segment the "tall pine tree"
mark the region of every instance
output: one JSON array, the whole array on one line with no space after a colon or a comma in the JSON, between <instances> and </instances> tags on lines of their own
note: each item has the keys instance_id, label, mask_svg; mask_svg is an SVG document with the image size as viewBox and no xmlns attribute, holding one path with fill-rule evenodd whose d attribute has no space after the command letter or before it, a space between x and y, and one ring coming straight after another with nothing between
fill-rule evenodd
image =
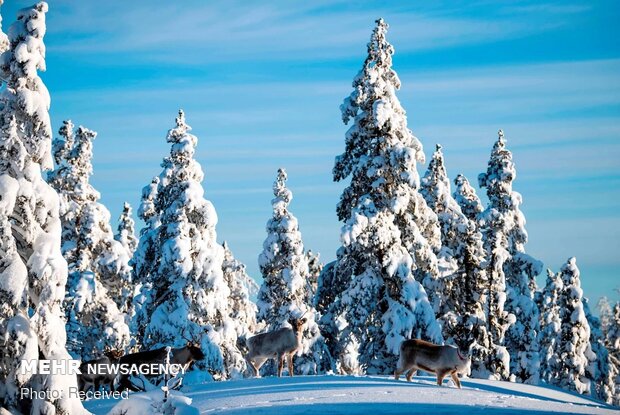
<instances>
[{"instance_id":1,"label":"tall pine tree","mask_svg":"<svg viewBox=\"0 0 620 415\"><path fill-rule=\"evenodd\" d=\"M273 186L274 196L272 201L273 213L266 226L267 236L263 244L263 250L259 257L259 265L263 279L258 295L258 319L272 330L286 325L289 319L303 316L307 319L302 338L302 347L295 361L295 372L306 374L324 373L331 368L331 360L315 320L318 315L312 304L308 303L309 279L309 269L301 235L296 217L289 211L288 206L292 199L292 193L286 186L287 174L284 169L279 169ZM274 369L272 365L267 365L264 370L270 373Z\"/></svg>"},{"instance_id":2,"label":"tall pine tree","mask_svg":"<svg viewBox=\"0 0 620 415\"><path fill-rule=\"evenodd\" d=\"M534 299L536 288L535 277L541 272L542 264L525 253L524 245L527 241L524 216L520 210L522 196L511 188L516 176L516 172L511 153L506 147L503 131L499 130L498 139L493 148L486 172L479 175L479 186L486 188L489 204L486 210L480 214L488 262L489 288L489 331L492 337L492 341L497 347L489 362L489 369L504 379L508 378L508 369L511 377L520 382L536 384L538 382L540 361L538 340L539 324L539 312ZM507 357L500 345L505 346L509 354Z\"/></svg>"},{"instance_id":3,"label":"tall pine tree","mask_svg":"<svg viewBox=\"0 0 620 415\"><path fill-rule=\"evenodd\" d=\"M613 364L608 350L605 345L605 339L601 327L600 319L591 313L587 298L583 297L582 300L584 310L590 329L589 347L586 352L588 360L588 364L586 368L586 375L591 381L591 395L598 399L612 405L615 394L615 379L618 374Z\"/></svg>"},{"instance_id":4,"label":"tall pine tree","mask_svg":"<svg viewBox=\"0 0 620 415\"><path fill-rule=\"evenodd\" d=\"M130 257L132 257L137 247L138 241L135 235L135 222L132 216L132 207L128 202L124 202L123 209L118 221L117 232L115 235L115 239L121 243Z\"/></svg>"},{"instance_id":5,"label":"tall pine tree","mask_svg":"<svg viewBox=\"0 0 620 415\"><path fill-rule=\"evenodd\" d=\"M560 276L563 283L563 289L559 298L560 318L561 327L560 332L556 373L553 378L554 383L562 388L584 394L590 391L590 381L586 376L586 370L588 363L587 353L590 347L590 327L586 317L582 300L583 294L580 284L580 272L576 264L576 260L573 256L562 266Z\"/></svg>"},{"instance_id":6,"label":"tall pine tree","mask_svg":"<svg viewBox=\"0 0 620 415\"><path fill-rule=\"evenodd\" d=\"M559 300L563 289L563 284L560 273L555 273L548 269L546 283L542 293L541 308L540 312L541 320L540 325L541 329L539 338L541 361L540 371L542 380L548 383L555 383L556 369L559 363L558 358L559 344L561 325Z\"/></svg>"},{"instance_id":7,"label":"tall pine tree","mask_svg":"<svg viewBox=\"0 0 620 415\"><path fill-rule=\"evenodd\" d=\"M247 352L245 341L252 333L256 332L257 326L256 318L257 310L256 304L249 297L258 293L258 286L254 280L247 274L245 265L235 258L227 243L225 241L223 245L224 251L224 259L222 264L223 272L223 276L229 288L229 319L235 330L238 337L237 346L242 352ZM238 374L241 375L244 368L238 367Z\"/></svg>"},{"instance_id":8,"label":"tall pine tree","mask_svg":"<svg viewBox=\"0 0 620 415\"><path fill-rule=\"evenodd\" d=\"M0 59L0 77L5 83L0 95L0 248L0 367L0 412L40 414L87 414L78 397L70 393L71 388L77 388L76 376L69 374L20 374L20 368L26 361L71 359L66 348L66 335L62 307L68 267L61 253L61 229L58 194L43 180L42 171L52 169L51 145L52 133L49 116L50 96L37 71L45 71L45 47L43 40L46 31L45 16L49 6L43 1L29 8L19 11L17 21L9 28L8 49L5 36L0 36L0 47L4 52ZM35 392L42 392L31 400L20 396L20 388L30 388ZM45 393L53 390L59 393Z\"/></svg>"},{"instance_id":9,"label":"tall pine tree","mask_svg":"<svg viewBox=\"0 0 620 415\"><path fill-rule=\"evenodd\" d=\"M119 242L115 240L110 225L110 213L99 201L100 195L88 181L92 173L92 148L96 133L80 126L74 134L72 121L65 121L53 143L54 157L57 166L48 176L49 183L58 191L61 198L62 252L69 265L69 274L64 305L66 315L69 352L83 360L89 360L100 356L107 347L123 350L130 344L130 335L125 313L130 297L130 281L129 254Z\"/></svg>"},{"instance_id":10,"label":"tall pine tree","mask_svg":"<svg viewBox=\"0 0 620 415\"><path fill-rule=\"evenodd\" d=\"M190 380L199 380L200 370L207 371L217 377L226 377L236 372L243 359L236 345L236 331L227 322L229 314L228 304L230 292L222 273L224 250L216 241L217 214L212 204L204 198L204 191L202 187L203 171L194 156L198 138L190 133L191 127L186 123L183 111L179 111L175 126L167 133L167 140L171 145L170 155L163 160L163 169L158 179L145 189L141 215L148 219L147 227L141 238L149 240L148 255L137 255L135 268L140 275L140 282L151 288L150 301L143 305L146 324L144 331L143 347L148 349L165 346L182 346L188 338L200 343L207 358L197 365L199 370L194 372ZM140 262L148 258L152 259L153 263L147 264Z\"/></svg>"},{"instance_id":11,"label":"tall pine tree","mask_svg":"<svg viewBox=\"0 0 620 415\"><path fill-rule=\"evenodd\" d=\"M481 235L475 223L463 214L460 206L450 193L450 184L445 167L441 146L438 145L422 182L421 193L438 217L441 228L442 249L438 255L440 265L442 284L444 288L444 309L441 316L444 336L447 343L454 344L463 350L469 350L472 355L472 372L474 376L489 377L484 364L490 352L484 309L486 298L485 292L486 274L484 267L484 252ZM456 194L460 200L478 200L474 192L468 199L459 193L464 187L458 186Z\"/></svg>"},{"instance_id":12,"label":"tall pine tree","mask_svg":"<svg viewBox=\"0 0 620 415\"><path fill-rule=\"evenodd\" d=\"M407 127L406 114L394 92L400 88L400 81L392 67L393 48L386 39L388 25L379 18L368 45L368 55L362 69L353 81L353 91L341 106L343 121L352 124L345 136L345 152L337 157L333 172L335 182L351 178L350 184L344 190L337 208L338 217L345 223L340 234L343 245L338 254L338 261L331 274L333 288L344 288L343 293L337 293L322 321L324 329L334 340L331 344L343 371L366 371L370 373L392 372L401 341L415 336L441 342L440 327L434 315L441 309L436 252L440 246L440 234L437 218L418 191L420 184L416 163L424 161L422 145ZM430 298L420 282L429 290Z\"/></svg>"}]
</instances>

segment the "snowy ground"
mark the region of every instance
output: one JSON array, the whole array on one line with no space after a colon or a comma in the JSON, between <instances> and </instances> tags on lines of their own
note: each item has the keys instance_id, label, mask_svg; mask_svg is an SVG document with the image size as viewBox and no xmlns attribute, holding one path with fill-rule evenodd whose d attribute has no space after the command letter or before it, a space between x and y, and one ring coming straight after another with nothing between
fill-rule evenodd
<instances>
[{"instance_id":1,"label":"snowy ground","mask_svg":"<svg viewBox=\"0 0 620 415\"><path fill-rule=\"evenodd\" d=\"M407 414L427 412L434 414L456 414L473 413L496 414L551 414L564 413L587 414L620 414L617 410L586 398L554 389L512 383L480 380L465 380L461 391L446 382L442 388L437 387L432 377L416 377L412 383L398 381L385 377L303 376L291 378L285 377L279 379L274 377L224 382L215 382L194 387L185 392L202 414L290 414ZM107 414L117 402L113 401L91 401L86 404L88 409L96 414ZM127 415L138 415L141 411L136 410L135 414L128 411ZM133 400L145 394L135 394ZM152 410L144 413L152 414Z\"/></svg>"}]
</instances>

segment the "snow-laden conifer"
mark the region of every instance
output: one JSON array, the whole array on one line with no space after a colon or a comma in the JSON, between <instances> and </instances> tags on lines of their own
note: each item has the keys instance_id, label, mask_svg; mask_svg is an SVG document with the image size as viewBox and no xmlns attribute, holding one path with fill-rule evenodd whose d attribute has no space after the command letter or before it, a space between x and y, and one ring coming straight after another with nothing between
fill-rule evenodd
<instances>
[{"instance_id":1,"label":"snow-laden conifer","mask_svg":"<svg viewBox=\"0 0 620 415\"><path fill-rule=\"evenodd\" d=\"M435 254L440 248L440 231L436 216L428 206L419 192L420 180L415 163L423 163L425 158L422 145L407 126L407 116L396 95L401 84L397 74L392 68L393 47L386 39L388 25L383 19L379 19L368 44L368 55L362 68L353 81L353 91L344 101L340 108L344 122L351 125L345 136L345 151L336 158L333 173L335 182L351 178L349 185L344 189L337 207L338 218L346 224L364 203L362 199L370 197L377 210L390 209L395 216L395 222L400 231L403 245L410 253L414 261L413 273L416 279L423 283L435 311L438 312L441 306L439 293L437 259ZM348 281L355 272L345 267L336 273Z\"/></svg>"},{"instance_id":2,"label":"snow-laden conifer","mask_svg":"<svg viewBox=\"0 0 620 415\"><path fill-rule=\"evenodd\" d=\"M137 247L130 262L132 269L132 278L134 285L133 297L130 312L130 328L133 335L133 346L139 349L142 345L149 316L148 309L153 299L152 284L148 277L153 273L157 263L155 259L157 252L155 252L155 242L158 235L158 228L160 224L159 215L155 207L155 200L159 183L159 177L155 176L151 181L142 191L141 201L138 211L138 216L145 224L140 233Z\"/></svg>"},{"instance_id":3,"label":"snow-laden conifer","mask_svg":"<svg viewBox=\"0 0 620 415\"><path fill-rule=\"evenodd\" d=\"M309 286L309 269L301 235L296 217L289 211L288 206L292 199L292 193L286 186L287 174L284 169L279 169L273 186L274 198L272 202L273 214L266 224L267 236L263 244L263 250L258 259L263 281L258 294L257 304L259 321L264 323L268 329L273 330L286 325L289 319L304 316L307 320L304 329L301 348L295 361L295 371L305 374L323 373L331 369L331 358L327 350L316 321L318 314L311 303L307 303ZM268 365L265 370L269 372L274 368Z\"/></svg>"},{"instance_id":4,"label":"snow-laden conifer","mask_svg":"<svg viewBox=\"0 0 620 415\"><path fill-rule=\"evenodd\" d=\"M586 368L586 375L591 381L591 387L590 392L595 398L612 405L615 394L615 379L618 374L612 362L610 354L605 345L605 339L601 327L600 319L591 313L587 298L583 296L582 301L584 310L590 329L589 347L586 351L586 356L588 360L588 364Z\"/></svg>"},{"instance_id":5,"label":"snow-laden conifer","mask_svg":"<svg viewBox=\"0 0 620 415\"><path fill-rule=\"evenodd\" d=\"M129 255L120 243L115 240L110 224L110 213L99 201L100 195L88 181L92 173L92 145L97 133L80 126L75 133L71 129L74 125L69 121L65 121L59 131L59 137L53 141L54 157L57 166L49 175L49 181L61 196L62 252L69 265L69 274L64 305L67 321L68 347L74 356L87 360L100 356L106 347L124 350L131 342L125 313L130 296L130 280Z\"/></svg>"},{"instance_id":6,"label":"snow-laden conifer","mask_svg":"<svg viewBox=\"0 0 620 415\"><path fill-rule=\"evenodd\" d=\"M350 184L344 190L337 208L338 218L344 222L341 234L342 247L338 253L338 262L325 277L331 277L331 287L345 287L343 293L335 293L333 302L322 320L324 331L336 339L330 343L343 371L359 370L371 373L387 373L393 370L400 344L404 339L419 337L441 342L442 336L435 315L441 308L436 252L440 246L440 234L437 218L418 191L421 184L415 163L424 161L422 145L407 127L406 115L395 93L401 83L392 67L393 48L386 39L387 24L379 18L368 45L368 55L361 70L353 82L353 91L341 106L343 121L352 124L345 136L345 151L337 157L333 171L335 182L351 178ZM324 288L325 280L318 284Z\"/></svg>"},{"instance_id":7,"label":"snow-laden conifer","mask_svg":"<svg viewBox=\"0 0 620 415\"><path fill-rule=\"evenodd\" d=\"M467 218L476 223L477 223L479 214L484 210L481 202L474 189L464 175L460 174L454 179L455 189L453 195L454 199L460 207L462 212Z\"/></svg>"},{"instance_id":8,"label":"snow-laden conifer","mask_svg":"<svg viewBox=\"0 0 620 415\"><path fill-rule=\"evenodd\" d=\"M430 207L437 215L440 223L442 247L438 255L441 275L441 284L444 288L442 301L443 307L441 314L444 337L447 343L456 345L462 350L470 350L472 357L472 372L473 376L488 377L489 373L484 364L490 354L490 346L484 309L486 301L486 272L484 268L484 252L481 235L475 223L463 214L459 205L450 193L450 182L445 168L442 147L438 144L421 184L421 192ZM472 193L460 200L478 200L472 188ZM456 194L464 190L465 186L458 186ZM465 183L467 179L459 175Z\"/></svg>"},{"instance_id":9,"label":"snow-laden conifer","mask_svg":"<svg viewBox=\"0 0 620 415\"><path fill-rule=\"evenodd\" d=\"M223 270L223 276L229 288L230 293L229 300L229 315L231 322L234 326L241 344L250 335L256 331L257 325L256 319L257 307L249 296L257 294L259 287L255 281L247 274L245 264L235 258L227 243L225 241L223 245L224 251L224 258L222 266Z\"/></svg>"},{"instance_id":10,"label":"snow-laden conifer","mask_svg":"<svg viewBox=\"0 0 620 415\"><path fill-rule=\"evenodd\" d=\"M211 202L205 199L202 186L203 172L194 155L198 139L190 133L191 127L186 123L183 111L179 111L175 126L167 133L167 140L171 145L170 155L163 160L161 174L143 191L143 201L139 213L147 222L146 229L141 234L140 246L134 259L140 282L149 287L150 299L139 313L146 317L141 321L148 322L144 330L143 347L147 349L166 346L183 346L188 338L199 343L207 357L196 365L199 370L208 371L217 377L235 376L244 362L236 344L237 338L235 327L229 320L228 303L230 292L223 275L222 266L225 251L216 241L217 214ZM147 256L143 251L143 239L148 239ZM190 380L199 380L198 372L194 372ZM141 263L145 259L153 261L149 264Z\"/></svg>"},{"instance_id":11,"label":"snow-laden conifer","mask_svg":"<svg viewBox=\"0 0 620 415\"><path fill-rule=\"evenodd\" d=\"M6 83L0 95L0 234L0 401L0 412L40 414L79 414L86 413L78 397L70 394L70 390L77 387L76 376L69 374L20 374L20 367L26 360L35 361L39 359L60 360L70 359L66 346L66 334L62 309L67 272L67 265L61 253L61 229L58 194L43 180L42 171L52 168L51 143L52 133L49 116L50 96L37 71L45 71L45 48L44 44L46 3L40 2L33 6L19 11L17 21L10 26L8 39L10 46L0 57L0 78ZM20 396L21 388L29 388L43 393L31 400ZM59 392L60 397L44 392L53 390Z\"/></svg>"},{"instance_id":12,"label":"snow-laden conifer","mask_svg":"<svg viewBox=\"0 0 620 415\"><path fill-rule=\"evenodd\" d=\"M442 290L437 293L441 298L441 309L436 313L442 317L449 313L455 316L460 314L456 308L462 294L462 289L458 275L458 263L457 254L460 253L462 242L458 236L467 227L467 219L462 213L459 206L450 194L450 185L444 163L442 148L438 143L427 170L421 181L420 192L425 199L427 204L437 216L441 232L441 249L437 255L439 266L439 282L438 286ZM447 331L452 331L454 327L444 323L444 335Z\"/></svg>"},{"instance_id":13,"label":"snow-laden conifer","mask_svg":"<svg viewBox=\"0 0 620 415\"><path fill-rule=\"evenodd\" d=\"M534 299L536 288L535 277L541 272L542 264L525 253L524 245L527 241L524 216L520 210L522 196L511 188L516 174L511 152L506 148L504 134L500 130L489 161L487 171L479 175L479 185L487 189L489 205L479 216L481 222L487 256L489 283L489 329L494 345L505 345L509 356L499 346L489 362L489 369L502 378L507 378L506 363L509 363L509 373L516 381L534 384L538 382L540 361L538 340L539 324L539 312Z\"/></svg>"},{"instance_id":14,"label":"snow-laden conifer","mask_svg":"<svg viewBox=\"0 0 620 415\"><path fill-rule=\"evenodd\" d=\"M539 342L541 350L540 353L541 359L540 376L542 380L548 383L555 383L555 377L557 376L559 343L561 326L559 299L563 290L563 282L559 273L555 273L548 269L546 282L542 292L540 310L541 321L540 326L541 328Z\"/></svg>"},{"instance_id":15,"label":"snow-laden conifer","mask_svg":"<svg viewBox=\"0 0 620 415\"><path fill-rule=\"evenodd\" d=\"M309 270L308 279L308 284L307 297L306 302L309 304L314 304L316 294L317 290L319 277L325 265L320 261L320 253L315 253L311 250L306 251L306 258L308 265Z\"/></svg>"},{"instance_id":16,"label":"snow-laden conifer","mask_svg":"<svg viewBox=\"0 0 620 415\"><path fill-rule=\"evenodd\" d=\"M120 242L127 252L130 257L132 257L137 247L138 241L135 235L135 222L132 216L132 207L127 201L123 205L123 209L118 221L117 232L115 235L115 239Z\"/></svg>"},{"instance_id":17,"label":"snow-laden conifer","mask_svg":"<svg viewBox=\"0 0 620 415\"><path fill-rule=\"evenodd\" d=\"M559 340L557 374L554 378L553 382L562 388L580 393L589 393L591 385L586 376L586 369L588 365L588 359L586 355L590 346L590 327L586 317L582 301L583 293L580 284L580 272L576 264L576 260L573 256L562 266L560 274L563 284L563 288L559 300L560 318L561 326Z\"/></svg>"}]
</instances>

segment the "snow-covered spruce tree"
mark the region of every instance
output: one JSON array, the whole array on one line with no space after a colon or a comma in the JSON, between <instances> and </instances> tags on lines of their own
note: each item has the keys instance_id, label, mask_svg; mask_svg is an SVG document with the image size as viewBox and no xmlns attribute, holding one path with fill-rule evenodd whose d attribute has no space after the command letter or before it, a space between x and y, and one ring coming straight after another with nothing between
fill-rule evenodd
<instances>
[{"instance_id":1,"label":"snow-covered spruce tree","mask_svg":"<svg viewBox=\"0 0 620 415\"><path fill-rule=\"evenodd\" d=\"M146 224L140 231L140 237L135 251L130 263L132 267L132 280L134 284L133 296L130 313L130 328L133 335L132 348L141 349L149 317L148 313L152 300L152 284L149 277L154 271L156 264L155 244L158 233L158 228L160 224L159 215L155 207L155 200L159 183L159 177L155 176L151 181L142 191L142 199L138 211L138 217Z\"/></svg>"},{"instance_id":2,"label":"snow-covered spruce tree","mask_svg":"<svg viewBox=\"0 0 620 415\"><path fill-rule=\"evenodd\" d=\"M415 163L425 161L422 145L407 126L406 114L395 93L401 86L398 76L392 68L393 47L386 39L388 24L379 18L368 45L368 55L361 70L353 81L353 91L340 106L344 124L353 123L345 135L345 151L336 158L333 175L335 181L341 181L351 177L351 183L344 189L337 207L338 218L345 223L352 217L355 210L363 204L361 200L369 194L376 208L380 210L387 208L394 212L396 223L401 233L401 240L414 259L414 277L424 285L435 312L439 312L441 305L439 275L436 254L441 246L439 225L436 216L419 193L420 181ZM346 267L337 272L349 281L353 274Z\"/></svg>"},{"instance_id":3,"label":"snow-covered spruce tree","mask_svg":"<svg viewBox=\"0 0 620 415\"><path fill-rule=\"evenodd\" d=\"M368 56L353 83L354 90L341 106L343 122L353 124L346 133L344 154L337 156L333 172L335 182L351 178L351 182L344 190L337 208L338 217L345 223L341 235L343 245L338 254L338 263L333 269L331 285L335 287L346 287L342 293L337 293L322 321L323 330L337 340L332 343L333 351L339 360L341 372L366 371L370 373L387 373L393 370L401 341L414 336L441 342L442 336L434 314L441 309L436 252L440 246L440 232L436 216L417 190L420 186L416 163L424 161L422 145L407 127L406 114L394 92L400 88L400 82L392 67L393 48L386 40L387 24L379 18L368 45ZM430 295L430 302L426 292L419 282L423 283Z\"/></svg>"},{"instance_id":4,"label":"snow-covered spruce tree","mask_svg":"<svg viewBox=\"0 0 620 415\"><path fill-rule=\"evenodd\" d=\"M99 203L100 195L88 182L92 172L92 142L96 136L95 132L80 126L74 135L71 121L65 121L59 131L59 137L53 141L54 157L57 167L49 175L48 180L61 197L60 214L63 229L62 238L62 252L69 265L69 274L64 305L67 322L68 348L71 354L83 360L87 360L100 356L105 348L124 349L130 344L130 335L125 313L131 293L129 255L120 243L115 240L110 224L110 214L106 207Z\"/></svg>"},{"instance_id":5,"label":"snow-covered spruce tree","mask_svg":"<svg viewBox=\"0 0 620 415\"><path fill-rule=\"evenodd\" d=\"M453 195L454 199L460 207L462 212L467 218L477 224L479 214L484 210L481 202L474 189L464 175L458 174L454 181L455 187Z\"/></svg>"},{"instance_id":6,"label":"snow-covered spruce tree","mask_svg":"<svg viewBox=\"0 0 620 415\"><path fill-rule=\"evenodd\" d=\"M171 145L170 155L164 159L156 190L146 189L146 195L140 210L141 216L151 218L155 223L147 223L147 231L140 234L145 238L152 238L149 250L153 263L147 266L135 264L139 273L147 270L149 274L140 274L140 282L151 285L152 300L147 303L143 347L149 349L166 346L183 346L188 338L200 343L207 358L197 364L198 371L194 371L189 380L196 381L207 371L216 377L235 376L240 366L244 369L245 362L236 345L237 335L234 327L229 320L228 298L230 293L222 272L224 250L216 241L217 214L211 202L205 199L202 186L203 174L200 164L193 158L198 137L191 135L182 109L176 119L176 126L167 132L167 140ZM154 195L152 211L147 214L147 202Z\"/></svg>"},{"instance_id":7,"label":"snow-covered spruce tree","mask_svg":"<svg viewBox=\"0 0 620 415\"><path fill-rule=\"evenodd\" d=\"M557 378L559 342L561 325L559 299L563 290L563 282L559 273L555 273L548 269L546 283L542 292L540 310L540 331L539 338L541 362L540 371L540 378L547 383L555 383Z\"/></svg>"},{"instance_id":8,"label":"snow-covered spruce tree","mask_svg":"<svg viewBox=\"0 0 620 415\"><path fill-rule=\"evenodd\" d=\"M589 346L586 352L586 356L588 359L588 364L586 368L586 375L591 381L591 387L590 394L596 398L609 404L613 403L615 392L615 379L618 373L612 363L610 355L605 345L605 339L601 327L600 319L591 313L587 298L583 296L582 300L584 312L590 328Z\"/></svg>"},{"instance_id":9,"label":"snow-covered spruce tree","mask_svg":"<svg viewBox=\"0 0 620 415\"><path fill-rule=\"evenodd\" d=\"M224 279L228 286L230 292L229 299L229 317L231 322L234 326L238 339L238 346L240 350L245 349L245 340L251 334L256 332L257 325L256 320L257 308L255 303L251 301L250 296L257 293L259 288L256 282L247 274L245 265L235 258L227 243L225 241L223 245L224 253L224 257L222 266Z\"/></svg>"},{"instance_id":10,"label":"snow-covered spruce tree","mask_svg":"<svg viewBox=\"0 0 620 415\"><path fill-rule=\"evenodd\" d=\"M294 363L296 372L306 374L324 373L332 369L331 358L315 320L318 315L312 304L307 303L309 284L308 285L309 271L301 234L296 217L289 211L288 206L292 199L292 193L286 186L287 175L285 169L279 169L273 187L275 197L272 201L273 215L266 224L267 236L263 244L263 250L258 259L263 281L258 294L257 304L258 310L258 319L270 329L282 327L290 319L303 315L308 320L304 327L302 346ZM274 370L274 365L266 365L265 371L270 372Z\"/></svg>"},{"instance_id":11,"label":"snow-covered spruce tree","mask_svg":"<svg viewBox=\"0 0 620 415\"><path fill-rule=\"evenodd\" d=\"M118 221L117 232L114 237L123 246L130 257L132 257L137 247L138 241L135 235L135 222L132 216L132 206L127 202L125 202L120 216Z\"/></svg>"},{"instance_id":12,"label":"snow-covered spruce tree","mask_svg":"<svg viewBox=\"0 0 620 415\"><path fill-rule=\"evenodd\" d=\"M520 209L522 196L511 188L516 176L516 172L511 152L506 149L504 134L500 129L498 139L493 148L486 172L479 175L479 186L486 188L489 204L486 210L480 214L480 218L487 255L489 282L489 326L493 344L505 346L510 356L504 356L501 347L489 363L489 369L502 378L506 379L505 364L510 361L510 377L519 382L535 384L538 382L540 361L538 340L539 324L539 312L533 297L536 291L536 276L541 272L542 264L525 253L524 245L527 241L527 233L525 229L525 219Z\"/></svg>"},{"instance_id":13,"label":"snow-covered spruce tree","mask_svg":"<svg viewBox=\"0 0 620 415\"><path fill-rule=\"evenodd\" d=\"M484 268L484 252L481 235L475 223L463 214L459 205L450 193L450 183L445 167L441 146L437 145L427 171L421 182L421 192L430 208L436 213L440 223L442 247L438 255L441 281L444 288L441 315L444 337L447 343L456 345L463 350L469 350L472 355L472 375L487 378L489 374L484 364L490 352L489 337L487 333L484 308L486 301L486 272Z\"/></svg>"},{"instance_id":14,"label":"snow-covered spruce tree","mask_svg":"<svg viewBox=\"0 0 620 415\"><path fill-rule=\"evenodd\" d=\"M590 380L586 378L586 370L588 363L587 352L590 347L590 328L584 310L582 299L583 294L580 284L580 273L576 263L576 259L572 257L562 266L560 275L563 283L563 289L559 299L559 303L561 327L559 340L557 374L553 382L562 388L584 394L590 391Z\"/></svg>"},{"instance_id":15,"label":"snow-covered spruce tree","mask_svg":"<svg viewBox=\"0 0 620 415\"><path fill-rule=\"evenodd\" d=\"M307 283L308 283L307 297L306 302L309 304L314 304L316 294L317 290L319 277L325 265L320 261L320 253L315 253L311 250L306 251L306 258L308 265L309 271Z\"/></svg>"},{"instance_id":16,"label":"snow-covered spruce tree","mask_svg":"<svg viewBox=\"0 0 620 415\"><path fill-rule=\"evenodd\" d=\"M78 397L70 394L69 389L77 387L76 376L68 374L19 374L24 360L35 361L39 359L62 360L70 359L66 346L66 335L61 306L67 277L67 265L61 253L61 225L59 217L59 196L43 179L41 171L52 168L51 145L52 133L49 116L50 96L37 71L45 71L45 48L44 44L46 3L41 2L19 12L17 20L9 29L9 47L0 58L0 77L6 84L0 96L0 351L0 412L40 414L79 414L86 413ZM22 387L42 392L55 390L61 395L46 393L33 400L20 398L20 391Z\"/></svg>"},{"instance_id":17,"label":"snow-covered spruce tree","mask_svg":"<svg viewBox=\"0 0 620 415\"><path fill-rule=\"evenodd\" d=\"M451 197L449 180L446 172L441 145L437 144L427 170L421 181L420 192L428 205L437 216L441 232L441 249L437 255L439 267L442 292L439 293L441 298L441 309L436 313L442 318L448 314L455 316L460 314L456 309L462 295L462 288L457 275L458 267L456 255L460 251L462 242L459 238L459 234L467 225L467 221L455 200ZM453 318L448 318L448 321L444 321L444 338L447 330L451 332L454 328L447 324Z\"/></svg>"}]
</instances>

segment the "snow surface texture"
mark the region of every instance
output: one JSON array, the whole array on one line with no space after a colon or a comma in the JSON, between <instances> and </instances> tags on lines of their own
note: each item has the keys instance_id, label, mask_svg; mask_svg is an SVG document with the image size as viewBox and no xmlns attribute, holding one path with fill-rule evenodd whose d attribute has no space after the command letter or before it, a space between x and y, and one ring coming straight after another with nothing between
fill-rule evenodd
<instances>
[{"instance_id":1,"label":"snow surface texture","mask_svg":"<svg viewBox=\"0 0 620 415\"><path fill-rule=\"evenodd\" d=\"M586 398L552 388L504 382L473 379L465 379L461 390L446 382L440 389L432 377L415 377L413 382L399 381L383 377L319 376L307 376L292 378L264 378L212 383L196 386L184 394L192 401L192 405L203 414L329 414L410 414L428 411L434 414L468 414L473 413L496 414L555 414L562 413L585 414L618 414L612 409ZM118 401L88 401L85 406L96 415L123 413L118 410L131 408L130 415L152 414L157 413L149 404L159 404L164 393L158 391L131 395L129 400L119 403L117 408L111 410ZM176 414L192 414L191 409L185 407ZM173 395L179 406L184 406L181 397Z\"/></svg>"}]
</instances>

